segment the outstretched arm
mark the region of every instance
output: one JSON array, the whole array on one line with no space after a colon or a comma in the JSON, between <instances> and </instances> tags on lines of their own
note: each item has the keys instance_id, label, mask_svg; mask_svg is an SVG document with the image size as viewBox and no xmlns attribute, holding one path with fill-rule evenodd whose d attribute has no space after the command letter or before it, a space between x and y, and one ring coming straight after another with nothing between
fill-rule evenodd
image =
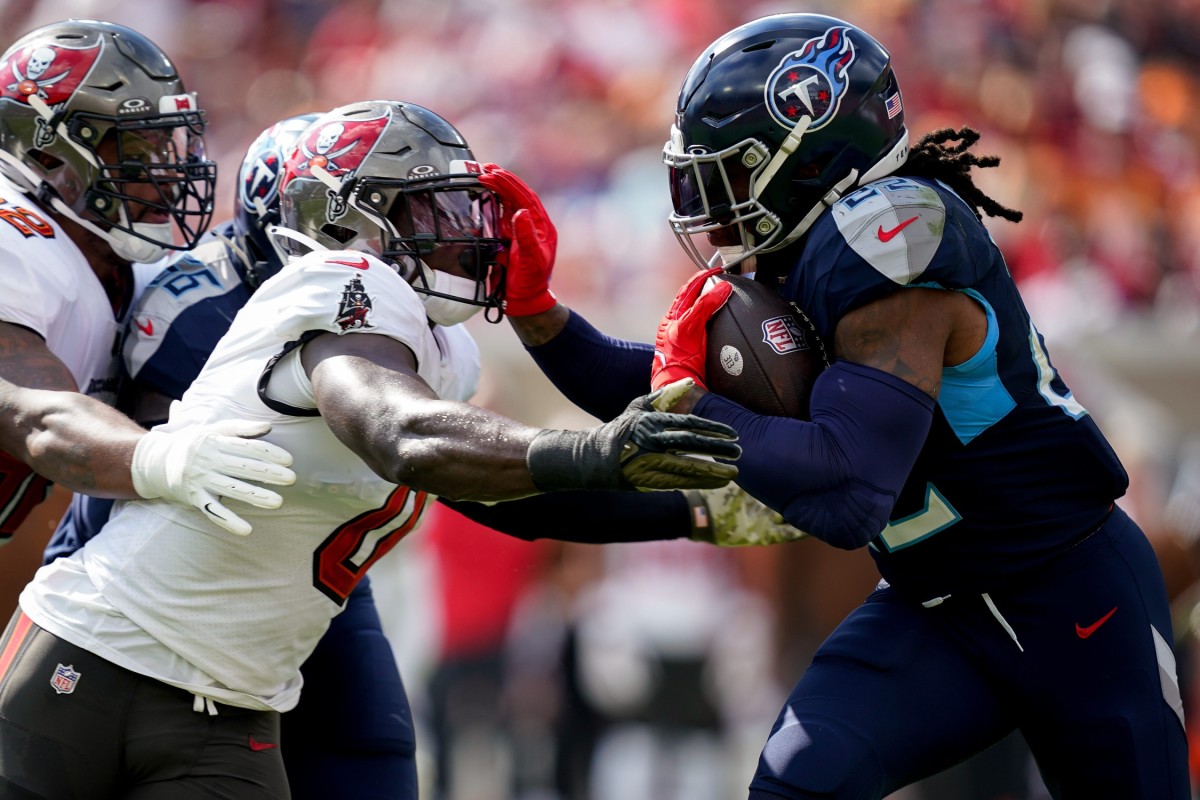
<instances>
[{"instance_id":1,"label":"outstretched arm","mask_svg":"<svg viewBox=\"0 0 1200 800\"><path fill-rule=\"evenodd\" d=\"M624 492L568 491L537 495L507 502L491 504L438 499L444 504L473 520L505 534L526 540L547 539L592 544L618 543L686 538L723 546L765 545L798 540L807 535L786 522L781 517L732 483L720 489L647 492Z\"/></svg>"},{"instance_id":2,"label":"outstretched arm","mask_svg":"<svg viewBox=\"0 0 1200 800\"><path fill-rule=\"evenodd\" d=\"M195 429L177 434L149 433L118 411L78 392L69 369L48 349L41 337L20 326L0 322L0 447L9 457L3 462L5 490L26 491L37 482L16 480L21 469L94 497L128 499L162 499L199 508L217 523L236 533L249 533L250 526L223 505L219 497L230 497L264 507L276 507L282 502L279 494L244 481L286 485L294 481L290 455L274 445L249 440L266 432L268 428L231 422L212 429ZM22 516L45 496L40 496L14 506L17 497L6 497L0 507L20 507ZM0 531L11 531L21 520L12 517L0 521Z\"/></svg>"},{"instance_id":3,"label":"outstretched arm","mask_svg":"<svg viewBox=\"0 0 1200 800\"><path fill-rule=\"evenodd\" d=\"M585 431L557 431L530 427L470 404L443 400L417 375L413 353L396 339L372 334L342 336L324 332L303 346L301 359L312 384L317 406L332 432L383 479L451 498L489 501L519 498L539 492L578 489L632 489L713 488L724 485L737 473L733 466L708 460L711 456L734 461L740 453L733 429L701 418L658 412L646 397L634 402L614 421Z\"/></svg>"}]
</instances>

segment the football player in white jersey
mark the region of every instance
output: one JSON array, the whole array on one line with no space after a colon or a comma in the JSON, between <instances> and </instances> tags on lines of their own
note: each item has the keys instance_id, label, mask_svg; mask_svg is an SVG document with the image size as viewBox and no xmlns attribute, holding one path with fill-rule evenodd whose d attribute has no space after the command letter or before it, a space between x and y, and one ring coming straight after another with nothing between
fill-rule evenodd
<instances>
[{"instance_id":1,"label":"football player in white jersey","mask_svg":"<svg viewBox=\"0 0 1200 800\"><path fill-rule=\"evenodd\" d=\"M280 490L287 501L279 510L247 509L254 536L234 536L214 525L201 511L157 501L125 503L98 536L74 554L45 566L27 588L0 649L0 787L16 787L32 798L114 797L133 790L142 798L194 796L287 797L287 784L277 746L279 713L295 706L301 687L299 667L369 567L414 528L431 497L496 501L571 489L699 489L725 486L736 474L737 436L729 426L653 409L653 397L640 397L612 422L584 431L538 430L468 404L479 370L478 349L461 323L485 307L499 318L504 289L498 201L477 179L482 171L457 129L429 110L407 103L371 101L338 108L313 122L288 161L282 186L283 240L296 259L256 289L162 429L174 433L236 418L271 426L265 438L297 455L297 482Z\"/></svg>"},{"instance_id":2,"label":"football player in white jersey","mask_svg":"<svg viewBox=\"0 0 1200 800\"><path fill-rule=\"evenodd\" d=\"M99 497L158 498L201 508L216 523L245 534L249 525L221 503L222 496L273 508L282 500L277 493L241 481L246 478L280 485L294 480L288 454L276 446L243 438L262 435L265 425L234 420L177 435L150 434L102 402L113 398L115 344L139 282L130 263L153 261L169 249L189 248L209 225L216 165L203 157L203 117L166 55L145 37L125 27L102 22L69 20L42 27L22 37L0 56L0 257L4 264L0 302L0 539L7 539L33 506L45 499L50 480ZM174 243L172 228L178 228L184 241Z\"/></svg>"}]
</instances>

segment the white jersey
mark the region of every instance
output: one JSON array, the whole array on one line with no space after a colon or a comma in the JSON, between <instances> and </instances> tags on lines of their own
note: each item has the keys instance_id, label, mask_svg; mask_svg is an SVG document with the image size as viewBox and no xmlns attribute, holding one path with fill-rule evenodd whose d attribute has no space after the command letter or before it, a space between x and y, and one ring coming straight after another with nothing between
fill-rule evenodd
<instances>
[{"instance_id":1,"label":"white jersey","mask_svg":"<svg viewBox=\"0 0 1200 800\"><path fill-rule=\"evenodd\" d=\"M108 393L113 388L106 385L113 377L115 342L122 331L105 290L81 251L65 234L57 222L0 175L0 257L4 264L3 290L0 294L0 320L23 326L40 335L50 349L69 369L81 392Z\"/></svg>"},{"instance_id":2,"label":"white jersey","mask_svg":"<svg viewBox=\"0 0 1200 800\"><path fill-rule=\"evenodd\" d=\"M297 483L280 489L285 504L274 512L239 504L237 510L255 529L245 538L228 533L192 509L161 502L126 502L99 535L74 555L42 568L21 596L21 608L41 627L128 669L234 706L285 711L296 704L301 684L299 669L365 570L414 527L430 496L383 481L332 434L316 411L311 385L299 363L297 344L316 332L386 335L404 343L415 355L419 374L442 399L467 400L474 392L480 366L477 346L463 327L430 327L420 298L393 269L371 256L344 252L309 254L264 283L241 310L193 385L173 407L165 431L232 418L263 420L273 425L268 439L293 453Z\"/></svg>"},{"instance_id":3,"label":"white jersey","mask_svg":"<svg viewBox=\"0 0 1200 800\"><path fill-rule=\"evenodd\" d=\"M80 391L112 406L118 398L120 362L115 356L119 351L125 316L117 317L102 284L78 246L64 232L59 224L0 174L0 260L3 264L3 278L0 284L0 321L25 327L43 338L48 349L67 367ZM0 476L7 475L0 489L0 545L6 544L31 508L44 499L47 481L33 476L24 465L16 467L11 456L0 453ZM147 265L133 265L133 298L139 293L155 270Z\"/></svg>"}]
</instances>

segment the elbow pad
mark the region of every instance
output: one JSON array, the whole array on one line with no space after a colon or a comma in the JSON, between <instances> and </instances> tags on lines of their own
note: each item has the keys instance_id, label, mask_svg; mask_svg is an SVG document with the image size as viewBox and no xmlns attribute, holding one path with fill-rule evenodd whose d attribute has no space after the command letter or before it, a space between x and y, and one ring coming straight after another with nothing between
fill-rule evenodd
<instances>
[{"instance_id":1,"label":"elbow pad","mask_svg":"<svg viewBox=\"0 0 1200 800\"><path fill-rule=\"evenodd\" d=\"M816 380L810 402L811 422L758 415L724 398L709 393L697 403L694 413L730 424L737 430L744 451L738 462L738 484L757 499L781 513L791 524L832 545L848 549L864 546L885 528L896 499L923 446L932 423L934 399L902 379L874 368L837 361Z\"/></svg>"}]
</instances>

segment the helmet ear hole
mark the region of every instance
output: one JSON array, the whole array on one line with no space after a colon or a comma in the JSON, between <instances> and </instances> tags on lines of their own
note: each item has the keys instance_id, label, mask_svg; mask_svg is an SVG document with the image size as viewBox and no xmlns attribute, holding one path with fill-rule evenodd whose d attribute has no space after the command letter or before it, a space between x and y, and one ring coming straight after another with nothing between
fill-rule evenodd
<instances>
[{"instance_id":1,"label":"helmet ear hole","mask_svg":"<svg viewBox=\"0 0 1200 800\"><path fill-rule=\"evenodd\" d=\"M34 161L47 170L53 170L61 167L64 163L61 159L43 150L37 149L32 149L28 151L29 158Z\"/></svg>"},{"instance_id":2,"label":"helmet ear hole","mask_svg":"<svg viewBox=\"0 0 1200 800\"><path fill-rule=\"evenodd\" d=\"M327 223L320 228L322 233L341 244L347 244L355 238L357 232L353 229L332 223Z\"/></svg>"}]
</instances>

